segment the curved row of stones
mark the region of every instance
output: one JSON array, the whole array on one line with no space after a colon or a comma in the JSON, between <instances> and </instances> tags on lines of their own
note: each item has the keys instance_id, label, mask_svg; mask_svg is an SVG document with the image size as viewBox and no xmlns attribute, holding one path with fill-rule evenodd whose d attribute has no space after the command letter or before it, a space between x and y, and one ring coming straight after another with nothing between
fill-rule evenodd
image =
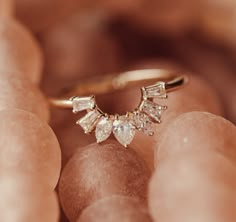
<instances>
[{"instance_id":1,"label":"curved row of stones","mask_svg":"<svg viewBox=\"0 0 236 222\"><path fill-rule=\"evenodd\" d=\"M159 82L154 85L149 86L141 88L142 94L142 100L139 106L135 111L126 113L126 115L109 115L104 113L100 110L96 104L94 96L82 97L73 97L71 98L73 109L73 113L76 113L87 110L87 114L77 121L77 122L83 129L85 133L90 133L95 130L95 135L98 143L105 141L109 136L113 133L115 137L123 146L127 147L132 141L135 135L135 130L139 130L150 136L154 135L153 127L153 123L160 123L161 115L163 111L167 109L167 107L158 104L153 101L154 98L167 98L164 82Z\"/></svg>"}]
</instances>

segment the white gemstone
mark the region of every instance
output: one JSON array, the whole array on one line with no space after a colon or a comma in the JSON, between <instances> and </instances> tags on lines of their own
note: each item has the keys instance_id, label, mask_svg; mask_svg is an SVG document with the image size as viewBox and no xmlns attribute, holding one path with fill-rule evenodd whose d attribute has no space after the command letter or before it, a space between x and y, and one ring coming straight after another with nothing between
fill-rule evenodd
<instances>
[{"instance_id":1,"label":"white gemstone","mask_svg":"<svg viewBox=\"0 0 236 222\"><path fill-rule=\"evenodd\" d=\"M83 129L85 133L87 133L91 132L94 128L97 121L102 115L99 111L100 110L95 109L89 112L83 117L77 121L77 125L78 123Z\"/></svg>"},{"instance_id":2,"label":"white gemstone","mask_svg":"<svg viewBox=\"0 0 236 222\"><path fill-rule=\"evenodd\" d=\"M135 113L133 118L134 124L138 129L143 131L146 135L152 136L154 134L153 125L153 124L149 117L145 114L141 112L136 112L138 113Z\"/></svg>"},{"instance_id":3,"label":"white gemstone","mask_svg":"<svg viewBox=\"0 0 236 222\"><path fill-rule=\"evenodd\" d=\"M167 109L167 107L166 106L162 106L158 104L148 100L144 100L141 104L139 108L142 112L144 112L148 115L155 120L155 121L160 123L161 116L163 111Z\"/></svg>"},{"instance_id":4,"label":"white gemstone","mask_svg":"<svg viewBox=\"0 0 236 222\"><path fill-rule=\"evenodd\" d=\"M165 87L165 83L163 82L159 82L154 85L149 86L145 87L142 88L143 97L144 99L151 98L156 98L154 97L163 98L167 98L167 95Z\"/></svg>"},{"instance_id":5,"label":"white gemstone","mask_svg":"<svg viewBox=\"0 0 236 222\"><path fill-rule=\"evenodd\" d=\"M123 146L127 147L132 141L134 137L135 133L135 128L133 124L127 119L121 116L122 117L117 120L114 120L113 125L113 133L116 138Z\"/></svg>"},{"instance_id":6,"label":"white gemstone","mask_svg":"<svg viewBox=\"0 0 236 222\"><path fill-rule=\"evenodd\" d=\"M72 100L73 112L76 113L81 111L90 109L94 108L95 104L95 100L94 96L89 96L91 97L76 97L72 98Z\"/></svg>"},{"instance_id":7,"label":"white gemstone","mask_svg":"<svg viewBox=\"0 0 236 222\"><path fill-rule=\"evenodd\" d=\"M112 131L113 123L113 121L112 120L105 117L101 117L101 118L97 124L95 132L95 135L98 143L99 143L106 140L110 135Z\"/></svg>"}]
</instances>

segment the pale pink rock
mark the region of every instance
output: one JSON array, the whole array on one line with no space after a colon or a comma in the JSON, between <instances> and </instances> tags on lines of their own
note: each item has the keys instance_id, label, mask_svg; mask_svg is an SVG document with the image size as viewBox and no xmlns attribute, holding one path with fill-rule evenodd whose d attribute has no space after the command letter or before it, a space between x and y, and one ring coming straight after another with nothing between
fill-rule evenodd
<instances>
[{"instance_id":1,"label":"pale pink rock","mask_svg":"<svg viewBox=\"0 0 236 222\"><path fill-rule=\"evenodd\" d=\"M49 190L40 179L32 175L23 174L18 171L10 171L0 168L0 196L1 194L0 203L0 221L13 222L17 221L32 222L32 221L39 222L57 222L59 219L59 204L56 195L53 190Z\"/></svg>"},{"instance_id":2,"label":"pale pink rock","mask_svg":"<svg viewBox=\"0 0 236 222\"><path fill-rule=\"evenodd\" d=\"M125 148L116 142L109 141L100 145L96 144L92 144L86 147L78 149L77 151L66 165L62 173L59 186L59 195L63 209L67 216L71 221L75 221L85 207L100 199L114 195L121 195L134 197L142 201L146 201L146 191L147 185L150 175L149 171L145 164L136 153L131 150Z\"/></svg>"},{"instance_id":3,"label":"pale pink rock","mask_svg":"<svg viewBox=\"0 0 236 222\"><path fill-rule=\"evenodd\" d=\"M81 215L77 220L77 222L122 222L151 222L151 219L149 215L148 210L145 206L134 198L127 197L123 196L111 196L113 197L104 198L95 202L91 205L86 208L83 211Z\"/></svg>"},{"instance_id":4,"label":"pale pink rock","mask_svg":"<svg viewBox=\"0 0 236 222\"><path fill-rule=\"evenodd\" d=\"M19 23L13 19L1 19L0 26L0 73L16 73L30 79L34 83L39 83L41 77L43 65L43 61L41 49L40 49L38 44L30 32L23 26Z\"/></svg>"},{"instance_id":5,"label":"pale pink rock","mask_svg":"<svg viewBox=\"0 0 236 222\"><path fill-rule=\"evenodd\" d=\"M0 170L6 170L27 172L33 176L38 178L50 188L53 189L56 187L59 178L61 165L61 157L60 148L56 137L50 127L36 116L28 112L14 109L8 109L0 112L1 123L0 126Z\"/></svg>"},{"instance_id":6,"label":"pale pink rock","mask_svg":"<svg viewBox=\"0 0 236 222\"><path fill-rule=\"evenodd\" d=\"M35 114L44 121L49 121L49 113L48 104L45 98L39 88L32 83L27 77L17 73L7 72L0 72L0 110L6 109L10 109L14 108L24 110Z\"/></svg>"},{"instance_id":7,"label":"pale pink rock","mask_svg":"<svg viewBox=\"0 0 236 222\"><path fill-rule=\"evenodd\" d=\"M232 222L232 219L236 217L235 209L236 205L235 191L236 181L235 177L236 173L235 163L226 158L223 153L213 150L206 149L198 150L193 148L198 148L196 143L191 145L192 149L182 151L160 161L152 178L149 191L149 200L150 212L154 222L174 222L179 221L184 222L209 221L222 222L220 221ZM230 144L226 144L222 149L230 148ZM214 146L214 142L215 136L212 139L212 146ZM222 135L222 139L224 139L224 135ZM175 143L171 145L174 147Z\"/></svg>"},{"instance_id":8,"label":"pale pink rock","mask_svg":"<svg viewBox=\"0 0 236 222\"><path fill-rule=\"evenodd\" d=\"M157 149L156 158L156 165L162 159L182 152L194 150L202 151L203 150L214 150L221 153L233 161L236 161L236 149L235 151L236 143L236 127L232 123L225 119L219 116L214 115L209 113L199 112L192 112L183 114L171 122L168 126L163 132L159 142L159 146L155 148Z\"/></svg>"}]
</instances>

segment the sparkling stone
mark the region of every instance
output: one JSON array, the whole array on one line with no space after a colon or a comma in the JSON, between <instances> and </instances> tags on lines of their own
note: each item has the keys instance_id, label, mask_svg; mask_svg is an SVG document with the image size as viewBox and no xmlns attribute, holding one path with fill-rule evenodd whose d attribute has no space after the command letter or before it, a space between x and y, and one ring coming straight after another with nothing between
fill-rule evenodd
<instances>
[{"instance_id":1,"label":"sparkling stone","mask_svg":"<svg viewBox=\"0 0 236 222\"><path fill-rule=\"evenodd\" d=\"M138 129L143 131L146 135L152 136L154 134L153 125L152 121L151 120L146 114L141 112L138 112L134 114L133 120L134 124Z\"/></svg>"},{"instance_id":2,"label":"sparkling stone","mask_svg":"<svg viewBox=\"0 0 236 222\"><path fill-rule=\"evenodd\" d=\"M94 96L89 96L91 97L76 97L72 98L72 100L73 112L76 113L84 110L93 109L95 105L95 100Z\"/></svg>"},{"instance_id":3,"label":"sparkling stone","mask_svg":"<svg viewBox=\"0 0 236 222\"><path fill-rule=\"evenodd\" d=\"M85 133L87 133L91 132L94 128L97 121L102 115L100 111L96 109L95 109L91 111L90 111L83 117L77 121L77 125L78 123L83 129Z\"/></svg>"},{"instance_id":4,"label":"sparkling stone","mask_svg":"<svg viewBox=\"0 0 236 222\"><path fill-rule=\"evenodd\" d=\"M127 119L123 116L121 116L118 120L114 120L113 125L113 133L116 138L123 146L127 147L132 141L134 137L135 133L135 128L131 121Z\"/></svg>"},{"instance_id":5,"label":"sparkling stone","mask_svg":"<svg viewBox=\"0 0 236 222\"><path fill-rule=\"evenodd\" d=\"M157 122L160 123L161 116L163 111L167 109L167 107L166 106L162 106L158 104L148 100L144 100L141 104L139 108L141 111L145 113L152 118Z\"/></svg>"},{"instance_id":6,"label":"sparkling stone","mask_svg":"<svg viewBox=\"0 0 236 222\"><path fill-rule=\"evenodd\" d=\"M112 131L113 125L113 121L110 119L106 117L101 117L101 118L97 124L95 132L95 135L98 143L99 143L106 140L110 135Z\"/></svg>"},{"instance_id":7,"label":"sparkling stone","mask_svg":"<svg viewBox=\"0 0 236 222\"><path fill-rule=\"evenodd\" d=\"M165 87L165 83L163 82L159 82L154 85L149 86L145 87L142 88L142 90L143 98L145 99L158 97L159 98L167 98L167 95Z\"/></svg>"}]
</instances>

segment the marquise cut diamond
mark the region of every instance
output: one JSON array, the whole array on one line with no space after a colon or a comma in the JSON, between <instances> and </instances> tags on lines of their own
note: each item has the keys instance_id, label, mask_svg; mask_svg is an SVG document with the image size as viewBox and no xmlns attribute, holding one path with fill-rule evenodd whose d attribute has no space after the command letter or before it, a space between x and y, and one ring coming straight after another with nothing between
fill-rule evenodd
<instances>
[{"instance_id":1,"label":"marquise cut diamond","mask_svg":"<svg viewBox=\"0 0 236 222\"><path fill-rule=\"evenodd\" d=\"M135 128L131 121L127 119L126 120L124 116L120 116L122 117L117 120L114 120L113 125L113 133L116 138L123 146L127 147L132 141L135 135Z\"/></svg>"},{"instance_id":2,"label":"marquise cut diamond","mask_svg":"<svg viewBox=\"0 0 236 222\"><path fill-rule=\"evenodd\" d=\"M84 110L93 109L95 105L95 100L94 96L91 96L87 97L76 97L72 98L73 113L76 113Z\"/></svg>"},{"instance_id":3,"label":"marquise cut diamond","mask_svg":"<svg viewBox=\"0 0 236 222\"><path fill-rule=\"evenodd\" d=\"M90 111L83 117L77 121L77 125L78 123L83 129L85 133L90 133L94 128L97 121L102 115L100 111L96 109L95 109L91 111Z\"/></svg>"},{"instance_id":4,"label":"marquise cut diamond","mask_svg":"<svg viewBox=\"0 0 236 222\"><path fill-rule=\"evenodd\" d=\"M163 111L167 109L167 107L166 106L162 106L158 104L148 100L144 100L141 104L139 108L140 108L141 111L145 113L152 118L157 122L160 123L161 116Z\"/></svg>"}]
</instances>

